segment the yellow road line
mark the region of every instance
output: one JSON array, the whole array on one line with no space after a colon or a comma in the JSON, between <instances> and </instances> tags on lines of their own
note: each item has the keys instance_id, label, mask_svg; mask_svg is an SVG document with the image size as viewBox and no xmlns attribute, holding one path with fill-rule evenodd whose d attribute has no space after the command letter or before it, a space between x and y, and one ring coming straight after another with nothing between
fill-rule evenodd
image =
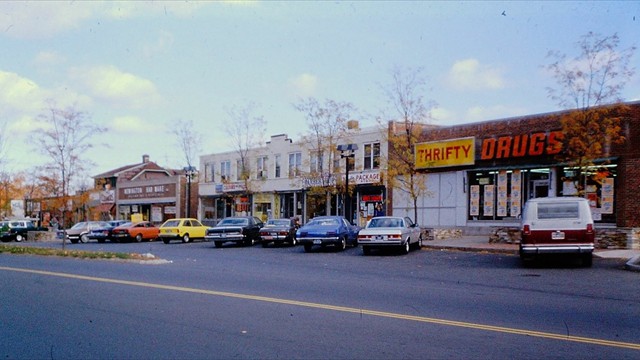
<instances>
[{"instance_id":1,"label":"yellow road line","mask_svg":"<svg viewBox=\"0 0 640 360\"><path fill-rule=\"evenodd\" d=\"M435 324L488 331L535 337L605 346L636 350L640 350L640 344L600 339L521 329L496 326L475 323L456 321L418 316L340 306L309 302L235 293L201 289L132 281L95 277L73 274L0 266L0 270L35 274L99 282L184 292L264 302L289 305L365 315Z\"/></svg>"}]
</instances>

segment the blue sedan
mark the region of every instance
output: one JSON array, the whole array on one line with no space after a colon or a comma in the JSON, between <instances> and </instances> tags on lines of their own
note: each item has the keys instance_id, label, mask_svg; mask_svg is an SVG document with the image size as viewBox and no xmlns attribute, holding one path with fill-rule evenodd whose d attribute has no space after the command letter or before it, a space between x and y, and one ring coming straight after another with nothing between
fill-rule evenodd
<instances>
[{"instance_id":1,"label":"blue sedan","mask_svg":"<svg viewBox=\"0 0 640 360\"><path fill-rule=\"evenodd\" d=\"M298 240L304 247L305 252L309 252L315 244L322 247L329 246L334 246L339 250L344 250L347 245L357 246L357 235L360 227L352 225L342 216L320 216L312 219L297 231L296 236Z\"/></svg>"}]
</instances>

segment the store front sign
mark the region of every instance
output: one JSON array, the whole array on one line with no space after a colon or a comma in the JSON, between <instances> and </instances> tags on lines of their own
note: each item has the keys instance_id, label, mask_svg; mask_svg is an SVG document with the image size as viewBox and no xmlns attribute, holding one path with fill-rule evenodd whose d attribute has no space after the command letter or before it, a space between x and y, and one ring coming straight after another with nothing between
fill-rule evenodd
<instances>
[{"instance_id":1,"label":"store front sign","mask_svg":"<svg viewBox=\"0 0 640 360\"><path fill-rule=\"evenodd\" d=\"M153 185L145 186L127 187L119 189L119 199L123 200L156 198L175 197L176 195L176 185L172 183L170 184Z\"/></svg>"},{"instance_id":2,"label":"store front sign","mask_svg":"<svg viewBox=\"0 0 640 360\"><path fill-rule=\"evenodd\" d=\"M446 167L468 165L473 165L475 161L475 137L469 137L442 141L419 143L415 145L415 160L416 168L429 168Z\"/></svg>"},{"instance_id":3,"label":"store front sign","mask_svg":"<svg viewBox=\"0 0 640 360\"><path fill-rule=\"evenodd\" d=\"M553 155L560 153L562 149L560 140L562 133L561 131L552 131L548 133L544 132L540 132L529 134L524 134L509 136L503 136L496 138L483 138L480 159L484 160L503 159L530 156Z\"/></svg>"},{"instance_id":4,"label":"store front sign","mask_svg":"<svg viewBox=\"0 0 640 360\"><path fill-rule=\"evenodd\" d=\"M225 192L245 191L246 191L246 187L244 183L223 183L222 187L222 191Z\"/></svg>"}]
</instances>

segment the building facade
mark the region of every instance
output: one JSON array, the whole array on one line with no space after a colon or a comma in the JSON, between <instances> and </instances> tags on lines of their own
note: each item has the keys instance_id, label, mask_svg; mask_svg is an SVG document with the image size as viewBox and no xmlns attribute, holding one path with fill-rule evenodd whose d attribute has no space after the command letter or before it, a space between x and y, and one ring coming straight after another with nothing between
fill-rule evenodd
<instances>
[{"instance_id":1,"label":"building facade","mask_svg":"<svg viewBox=\"0 0 640 360\"><path fill-rule=\"evenodd\" d=\"M193 181L190 185L184 170L166 169L151 161L148 156L144 155L140 163L125 166L94 176L94 181L98 199L93 212L99 212L101 220L120 219L129 220L133 214L141 214L143 219L158 224L172 218L185 217L187 206L191 206L191 213L195 216L197 209L197 181ZM193 194L191 201L186 200L189 192Z\"/></svg>"},{"instance_id":2,"label":"building facade","mask_svg":"<svg viewBox=\"0 0 640 360\"><path fill-rule=\"evenodd\" d=\"M383 132L378 128L361 129L353 123L347 134L343 135L337 144L326 145L325 151L318 151L308 142L299 141L295 142L285 134L273 135L264 146L248 150L244 165L246 177L242 177L242 162L239 151L234 151L200 156L200 168L204 170L200 177L198 214L204 223L213 224L227 216L251 214L263 219L298 217L302 223L317 215L343 215L348 207L350 215L346 216L356 223L364 223L372 216L376 203L387 207L386 192L381 170L382 160L386 154L387 144ZM355 144L357 149L353 151L352 156L343 158L336 147L341 144ZM349 196L345 196L347 163L349 159ZM350 206L344 206L347 198Z\"/></svg>"},{"instance_id":3,"label":"building facade","mask_svg":"<svg viewBox=\"0 0 640 360\"><path fill-rule=\"evenodd\" d=\"M528 198L581 195L589 200L597 228L628 228L639 227L640 194L637 190L640 186L640 103L629 103L630 112L621 119L622 131L625 141L620 144L609 144L605 149L607 154L599 159L595 159L578 187L576 183L576 169L558 159L562 149L560 142L562 131L560 119L565 112L536 115L429 129L424 132L420 143L416 145L416 164L423 172L430 194L419 199L419 224L430 227L464 227L468 232L477 231L484 233L495 227L518 227L523 207ZM392 194L394 213L409 213L408 200L396 192Z\"/></svg>"}]
</instances>

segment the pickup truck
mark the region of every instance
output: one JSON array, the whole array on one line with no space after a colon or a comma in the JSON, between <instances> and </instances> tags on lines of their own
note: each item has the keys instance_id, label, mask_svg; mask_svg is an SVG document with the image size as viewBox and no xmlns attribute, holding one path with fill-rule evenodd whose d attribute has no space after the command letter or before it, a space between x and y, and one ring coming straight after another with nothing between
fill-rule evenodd
<instances>
[{"instance_id":1,"label":"pickup truck","mask_svg":"<svg viewBox=\"0 0 640 360\"><path fill-rule=\"evenodd\" d=\"M0 222L0 240L3 242L7 242L14 241L19 242L26 240L28 231L38 231L47 230L44 228L36 227L31 220L9 220Z\"/></svg>"}]
</instances>

